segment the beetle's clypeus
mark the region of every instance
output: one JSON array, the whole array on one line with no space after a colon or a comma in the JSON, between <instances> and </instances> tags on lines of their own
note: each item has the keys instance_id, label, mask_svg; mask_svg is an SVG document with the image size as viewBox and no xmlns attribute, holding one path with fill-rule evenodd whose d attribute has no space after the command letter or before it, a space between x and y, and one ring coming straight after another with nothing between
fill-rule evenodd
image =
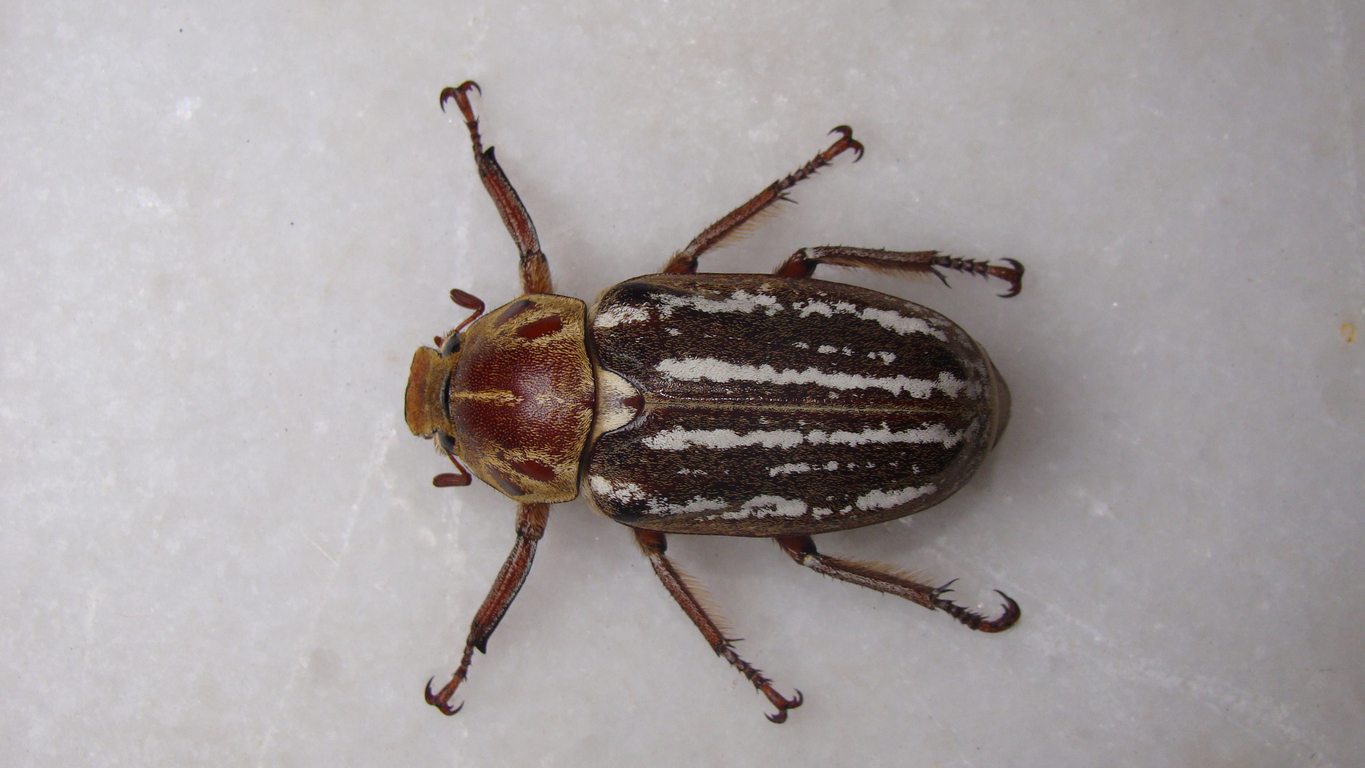
<instances>
[{"instance_id":1,"label":"beetle's clypeus","mask_svg":"<svg viewBox=\"0 0 1365 768\"><path fill-rule=\"evenodd\" d=\"M1005 429L1010 405L1009 390L983 349L956 324L926 307L876 292L811 278L820 263L902 274L934 274L947 269L1009 281L1008 297L1019 293L1024 267L1010 258L1002 266L930 252L898 252L836 246L801 248L771 275L696 274L698 258L844 151L864 152L846 125L833 130L840 138L809 162L712 225L668 261L664 270L607 288L591 311L581 300L555 295L532 221L490 149L484 150L468 94L478 86L468 82L441 92L440 104L455 100L469 131L479 174L520 252L523 297L484 315L482 301L455 289L452 300L473 312L463 324L414 355L404 406L412 433L434 439L458 471L435 477L436 486L467 485L474 474L519 503L516 543L471 626L461 663L448 684L425 699L449 716L461 708L449 706L477 647L481 652L527 576L551 504L584 497L599 513L630 527L661 581L718 655L730 662L778 709L768 719L782 723L803 697L784 698L759 671L741 658L694 587L665 554L667 532L772 537L793 560L820 573L945 611L972 629L999 633L1020 619L1019 606L1006 595L1003 615L991 621L946 599L948 585L934 587L900 573L818 553L811 535L883 522L919 512L948 498L972 476Z\"/></svg>"}]
</instances>

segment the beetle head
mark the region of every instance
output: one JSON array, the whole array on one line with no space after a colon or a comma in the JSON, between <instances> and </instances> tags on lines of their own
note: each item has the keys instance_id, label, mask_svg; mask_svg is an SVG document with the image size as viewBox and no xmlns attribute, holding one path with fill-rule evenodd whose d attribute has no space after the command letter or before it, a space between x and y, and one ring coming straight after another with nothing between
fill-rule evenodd
<instances>
[{"instance_id":1,"label":"beetle head","mask_svg":"<svg viewBox=\"0 0 1365 768\"><path fill-rule=\"evenodd\" d=\"M443 452L466 463L473 474L520 503L548 503L572 500L577 494L578 462L592 422L595 389L584 338L586 306L578 299L542 294L525 296L469 323L467 330L456 329L442 341L441 350L423 347L414 354L405 401L405 417L414 435L436 438ZM437 485L464 484L444 475L437 478Z\"/></svg>"}]
</instances>

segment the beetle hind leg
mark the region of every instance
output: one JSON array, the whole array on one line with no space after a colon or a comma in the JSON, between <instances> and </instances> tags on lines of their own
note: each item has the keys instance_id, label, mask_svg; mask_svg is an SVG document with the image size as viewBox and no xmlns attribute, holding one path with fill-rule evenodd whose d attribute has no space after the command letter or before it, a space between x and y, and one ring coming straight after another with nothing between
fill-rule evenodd
<instances>
[{"instance_id":1,"label":"beetle hind leg","mask_svg":"<svg viewBox=\"0 0 1365 768\"><path fill-rule=\"evenodd\" d=\"M633 529L638 545L650 560L654 570L669 593L698 628L717 655L725 659L750 681L777 709L777 713L765 715L773 723L784 723L787 718L787 710L801 706L803 697L799 689L791 700L783 697L773 688L771 680L737 654L734 648L734 640L726 636L719 622L708 610L695 582L679 570L666 555L666 537L662 533Z\"/></svg>"},{"instance_id":2,"label":"beetle hind leg","mask_svg":"<svg viewBox=\"0 0 1365 768\"><path fill-rule=\"evenodd\" d=\"M743 234L746 224L755 221L754 217L780 200L788 200L785 192L830 164L835 157L848 150L855 151L855 162L863 156L864 146L852 137L852 129L845 125L834 128L830 133L837 133L841 136L834 143L796 171L777 181L709 227L693 239L689 245L670 259L663 270L663 274L694 274L701 255L724 244L728 238Z\"/></svg>"},{"instance_id":3,"label":"beetle hind leg","mask_svg":"<svg viewBox=\"0 0 1365 768\"><path fill-rule=\"evenodd\" d=\"M1017 603L1005 593L996 591L1006 601L1002 615L995 619L988 619L943 597L950 590L951 581L940 587L933 587L909 577L871 564L840 559L819 553L811 536L774 536L780 547L798 563L827 576L885 593L899 596L932 610L942 610L971 629L989 633L1001 632L1013 626L1022 615Z\"/></svg>"},{"instance_id":4,"label":"beetle hind leg","mask_svg":"<svg viewBox=\"0 0 1365 768\"><path fill-rule=\"evenodd\" d=\"M1001 297L1009 298L1018 294L1022 288L1023 265L1016 260L1008 258L1002 259L1003 264L992 264L988 261L954 257L934 251L901 252L840 246L822 246L800 249L779 266L775 274L786 277L809 278L819 264L853 268L861 268L890 275L933 275L948 286L947 280L940 270L949 270L982 277L994 277L1007 281L1011 286Z\"/></svg>"}]
</instances>

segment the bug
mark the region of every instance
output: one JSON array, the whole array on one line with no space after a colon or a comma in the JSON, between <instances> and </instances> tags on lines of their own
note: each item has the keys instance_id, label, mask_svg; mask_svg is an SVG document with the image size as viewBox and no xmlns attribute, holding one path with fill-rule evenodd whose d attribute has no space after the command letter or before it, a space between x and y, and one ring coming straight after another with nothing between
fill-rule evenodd
<instances>
[{"instance_id":1,"label":"bug","mask_svg":"<svg viewBox=\"0 0 1365 768\"><path fill-rule=\"evenodd\" d=\"M663 585L712 647L778 709L766 717L779 724L804 700L799 690L789 699L740 655L692 583L665 553L667 533L770 537L795 561L827 576L904 598L986 633L1008 630L1022 615L1016 602L1002 592L1004 612L990 620L946 599L950 583L937 587L883 567L819 553L811 535L869 525L913 514L947 499L973 475L1003 432L1009 417L1010 392L984 350L956 324L930 309L885 294L811 277L819 264L945 279L941 269L1006 280L1005 298L1019 294L1024 267L1012 258L1001 264L945 256L935 251L899 252L838 246L802 248L780 264L774 275L698 274L698 259L839 155L864 152L847 125L832 130L839 137L816 157L704 230L658 272L607 288L591 312L582 300L554 295L548 266L530 216L489 148L485 150L469 95L479 87L471 80L440 93L441 107L454 100L468 128L478 173L519 251L523 297L484 314L484 302L456 288L450 298L470 313L459 326L414 354L405 399L405 418L413 434L434 440L457 470L434 477L436 487L467 486L475 475L518 503L515 544L472 622L460 664L448 683L434 694L429 680L425 700L449 716L462 709L449 703L527 577L551 505L584 496L596 511L629 527Z\"/></svg>"}]
</instances>

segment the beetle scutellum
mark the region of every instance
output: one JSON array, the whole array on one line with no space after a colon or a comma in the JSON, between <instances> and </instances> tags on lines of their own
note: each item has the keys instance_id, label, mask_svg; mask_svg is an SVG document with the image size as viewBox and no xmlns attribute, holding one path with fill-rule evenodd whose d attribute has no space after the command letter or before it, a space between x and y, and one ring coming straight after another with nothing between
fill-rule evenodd
<instances>
[{"instance_id":1,"label":"beetle scutellum","mask_svg":"<svg viewBox=\"0 0 1365 768\"><path fill-rule=\"evenodd\" d=\"M471 626L461 663L448 684L425 700L449 716L460 709L448 703L523 584L551 505L584 496L596 511L630 527L662 583L718 654L739 670L778 710L768 718L780 724L803 696L783 697L759 671L741 658L689 581L665 554L667 533L772 537L793 560L820 573L945 611L973 630L999 633L1018 621L1021 610L1006 594L1003 615L992 621L947 600L948 584L936 587L878 566L821 555L810 536L892 520L921 511L949 497L971 477L1004 431L1009 411L1009 391L984 350L953 322L928 308L874 291L811 278L818 264L940 277L939 268L1008 280L1010 297L1019 293L1024 267L1010 258L1003 266L923 252L900 252L832 246L799 249L773 275L696 274L698 258L844 151L864 152L846 125L830 147L702 232L657 274L638 277L606 289L591 312L579 299L553 295L550 274L531 219L490 149L484 150L468 95L473 81L441 91L440 104L455 100L469 130L479 175L517 246L524 296L485 315L482 301L455 289L451 299L473 312L461 325L414 355L404 408L413 434L435 439L458 471L435 477L435 486L468 485L472 473L519 503L516 543Z\"/></svg>"}]
</instances>

